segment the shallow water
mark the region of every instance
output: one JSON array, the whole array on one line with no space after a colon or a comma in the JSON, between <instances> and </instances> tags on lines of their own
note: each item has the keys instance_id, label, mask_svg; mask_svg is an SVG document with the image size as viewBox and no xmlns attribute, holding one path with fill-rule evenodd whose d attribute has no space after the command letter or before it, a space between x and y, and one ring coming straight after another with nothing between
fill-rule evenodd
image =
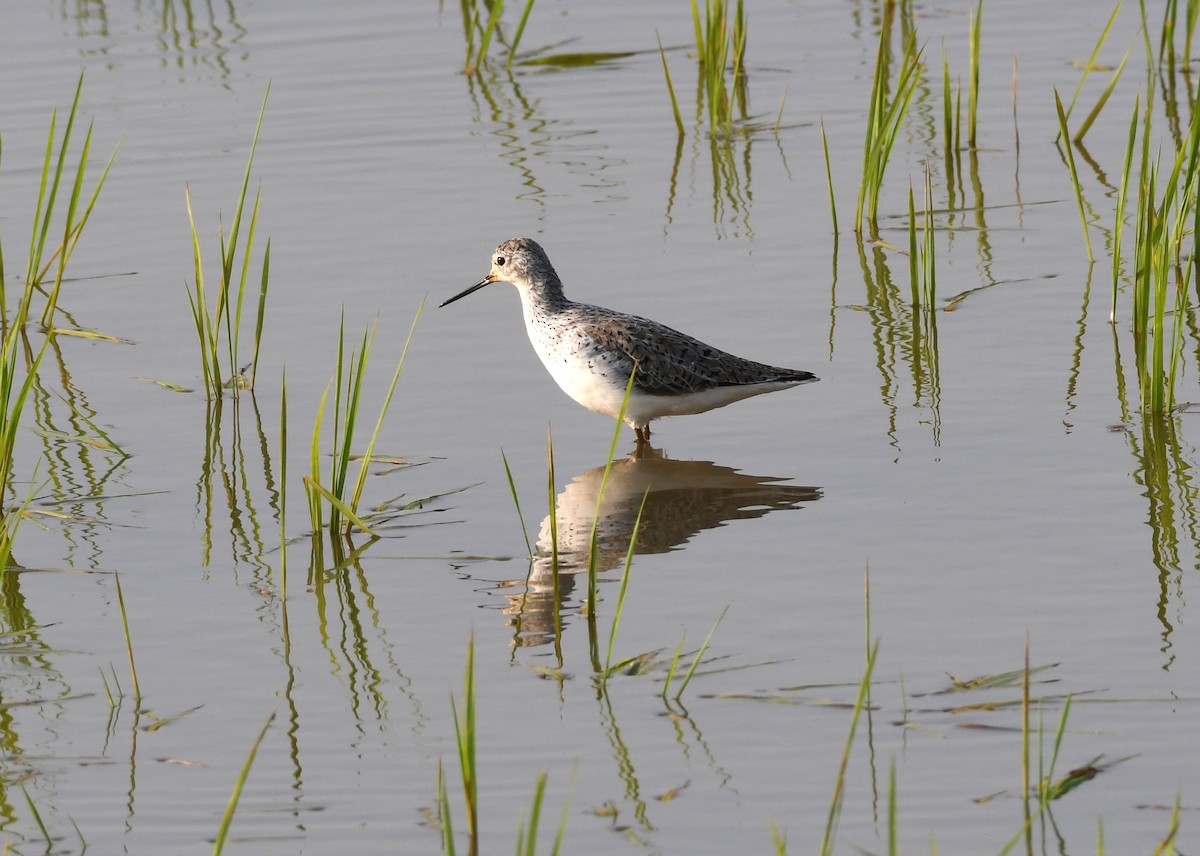
<instances>
[{"instance_id":1,"label":"shallow water","mask_svg":"<svg viewBox=\"0 0 1200 856\"><path fill-rule=\"evenodd\" d=\"M1019 686L948 693L952 681L1019 669L1029 646L1048 734L1075 693L1056 771L1122 760L1052 805L1022 851L1092 853L1101 816L1107 852L1148 852L1166 833L1175 796L1194 809L1198 643L1186 604L1200 555L1195 516L1195 414L1159 421L1139 417L1125 296L1109 325L1109 226L1133 97L1144 81L1136 8L1123 9L1099 61L1114 66L1132 41L1131 62L1080 159L1098 262L1089 268L1057 131L1051 87L1070 94L1111 10L1084 3L1000 3L984 11L979 149L949 184L940 152L940 48L965 79L968 3L916 9L928 67L884 184L882 239L906 247L906 187L932 161L938 227L936 348L914 337L906 255L857 243L850 229L879 23L874 6L841 0L748 7L750 110L767 129L716 147L696 125L687 5L536 3L521 47L641 53L584 68L489 67L465 77L460 11L359 0L297 14L291 3L16 5L0 28L0 221L8 294L18 293L48 121L86 68L81 114L94 122L90 182L119 141L115 164L72 263L59 324L101 330L134 345L57 337L18 446L18 476L73 519L23 523L13 554L29 571L5 578L1 824L22 853L44 849L23 785L62 852L91 852L206 853L253 739L274 711L232 826L238 853L436 852L441 834L426 821L444 763L457 832L465 830L451 714L473 635L479 732L480 829L488 850L510 846L541 769L549 774L543 848L566 805L565 853L772 851L770 823L786 833L791 852L813 852L823 832L869 642L881 639L869 714L859 721L838 833L839 852L886 849L888 769L895 762L901 848L913 852L997 852L1022 829L1020 709L958 710L962 704L1019 700ZM436 497L340 571L312 565L301 484L317 402L334 368L340 312L352 339L377 322L363 424L372 423L420 301L436 304L480 278L494 244L521 233L542 242L573 297L662 320L737 354L815 371L821 383L654 425L658 457L618 464L602 535L598 651L603 658L634 516L646 484L657 485L641 521L614 659L660 651L649 670L596 685L581 575L560 575L561 644L553 645L553 579L529 561L500 453L508 459L530 542L548 544L547 428L552 426L559 547L568 555L587 534L613 426L559 393L524 339L516 295L498 286L420 318L377 450L418 464L370 479L366 502ZM271 291L256 395L212 405L145 380L199 387L200 367L185 287L193 275L185 186L211 263L221 214L228 224L267 82L271 89L252 181L263 192L258 241L271 236ZM698 672L673 712L658 697L675 646L693 652L728 606ZM679 147L654 33L663 42L688 129ZM143 702L134 703L114 576L119 572ZM819 120L828 134L841 235L831 230ZM287 367L289 476L280 480L279 403ZM286 490L288 587L284 609L278 509ZM81 412L127 455L52 434L98 436ZM1077 109L1090 110L1109 73L1095 72ZM1197 399L1191 356L1178 398ZM1014 54L1020 70L1015 124L1012 96ZM1184 812L1180 849L1194 836Z\"/></svg>"}]
</instances>

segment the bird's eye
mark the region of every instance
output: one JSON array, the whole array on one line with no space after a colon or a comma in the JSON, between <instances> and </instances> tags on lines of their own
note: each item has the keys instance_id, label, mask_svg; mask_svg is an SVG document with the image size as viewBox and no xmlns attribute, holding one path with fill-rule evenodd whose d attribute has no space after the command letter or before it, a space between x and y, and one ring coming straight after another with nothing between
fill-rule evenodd
<instances>
[{"instance_id":1,"label":"bird's eye","mask_svg":"<svg viewBox=\"0 0 1200 856\"><path fill-rule=\"evenodd\" d=\"M505 256L496 256L495 262L497 266L504 266L506 262Z\"/></svg>"}]
</instances>

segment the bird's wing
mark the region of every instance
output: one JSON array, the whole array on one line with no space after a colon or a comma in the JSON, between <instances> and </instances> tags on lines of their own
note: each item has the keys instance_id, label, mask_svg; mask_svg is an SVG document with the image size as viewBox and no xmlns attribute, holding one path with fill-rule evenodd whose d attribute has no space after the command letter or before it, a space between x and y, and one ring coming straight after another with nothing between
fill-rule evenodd
<instances>
[{"instance_id":1,"label":"bird's wing","mask_svg":"<svg viewBox=\"0 0 1200 856\"><path fill-rule=\"evenodd\" d=\"M597 316L575 326L574 333L583 349L611 362L618 361L626 374L632 366L638 367L633 388L646 394L660 395L702 391L720 386L761 382L765 375L776 374L780 380L799 379L805 373L772 367L739 358L662 324L634 316Z\"/></svg>"}]
</instances>

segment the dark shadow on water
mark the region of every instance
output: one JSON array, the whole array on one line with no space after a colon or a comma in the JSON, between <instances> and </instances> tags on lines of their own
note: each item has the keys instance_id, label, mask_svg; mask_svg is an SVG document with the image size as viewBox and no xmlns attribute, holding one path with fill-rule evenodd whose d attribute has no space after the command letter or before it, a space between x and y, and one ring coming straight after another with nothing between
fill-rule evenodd
<instances>
[{"instance_id":1,"label":"dark shadow on water","mask_svg":"<svg viewBox=\"0 0 1200 856\"><path fill-rule=\"evenodd\" d=\"M785 477L748 475L708 461L678 461L665 458L660 450L648 448L640 455L614 462L597 520L597 503L605 468L602 464L577 475L557 496L558 567L557 587L551 553L551 522L548 514L542 523L528 578L501 583L505 588L525 588L521 593L509 593L506 612L513 617L515 648L542 645L554 641L555 588L559 610L565 612L576 586L576 578L588 571L590 538L596 521L596 566L599 574L623 567L632 537L635 556L668 552L679 549L697 534L734 520L759 518L772 511L798 508L803 503L816 501L822 496L818 487L784 484ZM644 495L646 499L636 533L634 527Z\"/></svg>"}]
</instances>

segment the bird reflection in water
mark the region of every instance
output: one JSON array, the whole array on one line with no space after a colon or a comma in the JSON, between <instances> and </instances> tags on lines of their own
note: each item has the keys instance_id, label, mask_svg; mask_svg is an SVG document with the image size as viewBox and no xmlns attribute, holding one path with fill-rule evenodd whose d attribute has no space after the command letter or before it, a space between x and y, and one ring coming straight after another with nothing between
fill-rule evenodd
<instances>
[{"instance_id":1,"label":"bird reflection in water","mask_svg":"<svg viewBox=\"0 0 1200 856\"><path fill-rule=\"evenodd\" d=\"M637 455L613 463L596 524L596 561L598 574L623 566L642 501L646 497L634 546L635 555L662 553L679 548L698 532L724 525L727 521L760 517L774 510L792 509L820 498L820 488L783 483L784 477L754 476L706 461L678 461L665 458L659 450L640 445ZM578 575L587 573L589 544L605 467L601 465L577 475L556 498L556 520L558 540L558 607L564 619ZM550 516L543 521L528 578L503 584L526 589L520 594L509 594L506 612L517 629L513 645L527 648L552 642L554 638L555 585ZM586 592L586 576L580 581Z\"/></svg>"}]
</instances>

